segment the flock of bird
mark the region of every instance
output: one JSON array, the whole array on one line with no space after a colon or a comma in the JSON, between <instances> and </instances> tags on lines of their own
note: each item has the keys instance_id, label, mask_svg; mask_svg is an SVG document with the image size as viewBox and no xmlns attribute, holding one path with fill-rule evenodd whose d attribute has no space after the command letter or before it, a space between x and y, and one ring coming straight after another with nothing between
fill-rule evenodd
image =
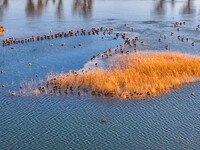
<instances>
[{"instance_id":1,"label":"flock of bird","mask_svg":"<svg viewBox=\"0 0 200 150\"><path fill-rule=\"evenodd\" d=\"M76 36L81 35L83 36L87 34L90 35L99 35L100 31L101 33L102 31L103 35L109 34L109 35L113 34L114 29L112 28L106 28L100 27L102 28L94 28L93 27L91 31L86 31L86 29L76 30L78 31L71 30L67 32L61 32L54 34L50 30L50 34L41 35L35 36L21 40L10 37L9 39L3 40L3 44L2 42L3 47L6 46L18 44L22 44L37 41L54 39L59 38ZM106 51L98 53L98 55L93 57L89 60L93 61L97 58L111 57L119 53L123 55L123 54L127 54L127 55L131 52L125 48L128 46L135 52L137 52L137 45L139 44L143 45L145 41L140 41L138 35L131 39L125 33L121 34L119 33L115 33L115 37L114 38L115 40L121 37L124 41L124 43L120 45L117 45L115 49L110 48ZM52 80L47 81L46 86L49 87L49 86L53 87L51 91L49 89L50 93L55 93L58 89L60 94L61 93L61 89L58 84L57 86L56 83L56 78L50 79ZM176 22L174 25L175 28L177 28L177 31L180 31L181 26L186 25L186 24L185 20L184 22ZM37 89L32 89L34 94L38 90L41 92L46 92L46 90L45 86L41 86ZM178 34L177 38L182 41L187 40L185 41L189 41L189 38L184 38L179 35ZM162 42L162 38L166 39L167 37L168 36L160 34L160 39L159 37L158 42ZM69 86L69 90L73 93L74 88ZM78 72L74 70L73 73L74 75L78 75ZM200 25L198 25L195 31L199 31ZM91 95L95 95L95 91L91 91ZM171 36L175 35L175 33L171 31ZM17 94L14 92L10 95L14 96ZM82 90L87 93L89 91L86 89ZM80 90L78 87L78 95L80 95ZM82 70L82 73L87 73L87 71ZM166 45L165 48L168 49L169 45ZM61 46L65 46L65 43L62 43ZM192 46L194 46L195 42L192 42ZM5 85L5 84L1 85L4 89ZM67 94L67 89L63 92ZM134 28L131 28L132 33L134 30ZM97 67L98 63L93 64ZM19 93L24 94L23 90ZM33 64L29 63L29 67ZM3 69L2 71L1 69L1 73L4 73ZM20 86L20 90L24 87ZM78 44L78 46L83 46L80 44ZM125 23L124 26L128 26ZM15 47L11 47L12 50ZM194 96L194 93L190 94ZM101 38L104 39L104 37ZM53 45L54 44L50 45L53 46ZM76 48L76 46L73 47ZM91 68L88 69L91 70ZM38 77L38 75L35 76Z\"/></svg>"},{"instance_id":2,"label":"flock of bird","mask_svg":"<svg viewBox=\"0 0 200 150\"><path fill-rule=\"evenodd\" d=\"M178 32L181 30L181 26L186 25L186 24L185 20L184 22L176 22L174 25L174 26ZM185 38L180 36L180 35L177 36L178 40L181 40L183 42L185 39L188 43L189 42L189 38ZM198 31L199 31L200 25L198 25L195 30ZM175 35L175 32L171 32L171 36ZM160 38L157 40L160 42L163 40ZM192 42L191 45L194 46L195 44L195 42ZM166 45L165 48L168 49L169 45ZM167 38L165 34L164 36L164 40L165 39ZM160 37L163 37L163 36L160 32Z\"/></svg>"},{"instance_id":3,"label":"flock of bird","mask_svg":"<svg viewBox=\"0 0 200 150\"><path fill-rule=\"evenodd\" d=\"M101 28L95 29L97 28L92 28L92 31L90 31L86 32L86 29L76 30L78 31L71 30L67 32L61 32L54 34L53 35L51 30L50 33L51 34L46 34L41 36L41 35L36 36L32 35L32 37L23 39L22 40L14 38L15 37L11 37L8 39L3 40L2 44L3 48L5 46L16 44L22 44L37 41L35 40L39 41L48 39L48 40L56 38L69 37L81 35L87 35L85 34L92 35L92 34L95 35L95 34L99 35L99 32L103 32L103 35L105 35L107 31L109 35L113 32L113 29L111 28L105 28L104 30L102 26ZM61 46L65 46L65 43L62 43ZM14 49L14 47L11 47L11 49ZM81 44L78 45L81 46ZM53 46L52 44L51 46Z\"/></svg>"}]
</instances>

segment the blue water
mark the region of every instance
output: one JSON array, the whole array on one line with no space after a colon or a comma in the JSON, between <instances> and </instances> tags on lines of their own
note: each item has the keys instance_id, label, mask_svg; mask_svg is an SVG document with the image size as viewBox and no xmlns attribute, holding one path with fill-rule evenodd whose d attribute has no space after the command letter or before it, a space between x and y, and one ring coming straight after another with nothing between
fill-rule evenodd
<instances>
[{"instance_id":1,"label":"blue water","mask_svg":"<svg viewBox=\"0 0 200 150\"><path fill-rule=\"evenodd\" d=\"M0 149L118 149L137 149L141 150L146 149L193 149L197 150L200 149L200 82L193 83L159 96L145 100L125 100L113 98L103 98L90 96L86 95L80 96L76 94L60 95L41 94L37 96L21 96L19 87L25 83L35 83L37 87L44 84L49 73L56 73L67 72L71 70L78 70L87 66L91 57L116 46L124 42L121 38L114 40L115 34L107 35L102 39L102 33L99 35L89 35L66 38L60 38L33 42L9 46L4 47L0 46L0 69L5 72L0 74L0 85L5 84L5 88L0 88ZM39 35L50 34L51 29L53 33L62 32L66 32L70 30L98 28L102 26L114 28L114 33L125 33L130 37L139 36L141 41L144 41L144 45L138 45L138 51L148 50L165 52L166 51L179 52L194 55L200 55L200 31L195 31L196 26L200 24L199 15L200 2L196 0L187 1L183 0L178 1L174 0L142 0L108 0L104 1L98 0L65 0L46 1L40 0L36 1L32 0L0 0L0 24L4 25L6 32L0 36L0 42L10 37L14 37L18 39L23 39ZM181 26L179 32L173 26L176 21L186 21L186 25ZM176 39L178 35L185 38L189 38L188 42ZM168 36L159 43L160 34ZM165 45L169 45L169 50L165 49ZM102 119L107 119L106 123L101 122ZM17 96L10 96L14 91ZM171 36L171 32L175 32L175 36ZM191 42L195 42L195 46L192 46ZM67 44L61 47L62 42ZM130 31L133 26L134 32ZM82 44L81 48L77 44ZM192 97L191 93L196 93ZM32 62L32 66L28 65Z\"/></svg>"}]
</instances>

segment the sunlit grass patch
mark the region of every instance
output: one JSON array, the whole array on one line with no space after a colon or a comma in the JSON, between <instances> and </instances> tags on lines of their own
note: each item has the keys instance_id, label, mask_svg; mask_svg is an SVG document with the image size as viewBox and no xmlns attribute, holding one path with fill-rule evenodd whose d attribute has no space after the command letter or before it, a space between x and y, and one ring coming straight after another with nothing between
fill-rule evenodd
<instances>
[{"instance_id":1,"label":"sunlit grass patch","mask_svg":"<svg viewBox=\"0 0 200 150\"><path fill-rule=\"evenodd\" d=\"M47 84L54 87L53 91L58 89L67 91L76 89L78 90L82 89L87 90L92 92L92 95L105 96L119 97L128 98L144 98L148 96L156 96L162 93L167 93L173 88L178 88L185 83L190 82L197 80L200 76L200 58L196 56L185 55L178 53L170 53L148 52L142 52L132 55L120 55L115 57L110 61L109 68L101 68L93 69L87 72L62 74L53 76L54 75L49 76Z\"/></svg>"},{"instance_id":2,"label":"sunlit grass patch","mask_svg":"<svg viewBox=\"0 0 200 150\"><path fill-rule=\"evenodd\" d=\"M0 25L0 33L1 35L4 31L4 27Z\"/></svg>"}]
</instances>

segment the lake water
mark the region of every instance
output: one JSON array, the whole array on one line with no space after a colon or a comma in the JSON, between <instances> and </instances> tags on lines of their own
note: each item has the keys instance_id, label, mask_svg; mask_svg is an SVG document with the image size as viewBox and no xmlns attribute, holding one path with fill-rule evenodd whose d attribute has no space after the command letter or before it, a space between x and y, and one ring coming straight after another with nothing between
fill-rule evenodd
<instances>
[{"instance_id":1,"label":"lake water","mask_svg":"<svg viewBox=\"0 0 200 150\"><path fill-rule=\"evenodd\" d=\"M35 83L37 86L45 84L41 80L46 81L47 75L52 72L55 73L67 72L70 70L78 70L87 66L91 57L110 48L113 48L124 42L122 39L114 40L114 34L106 35L104 40L100 37L104 36L100 32L100 35L90 35L66 38L61 38L50 40L37 41L24 44L18 44L10 46L0 46L0 69L5 72L0 74L0 85L6 84L4 88L0 88L0 149L111 149L136 149L140 150L147 149L196 149L200 149L200 82L193 83L163 95L145 100L126 100L111 98L104 98L88 96L79 96L75 94L61 95L40 94L39 96L21 96L19 93L19 88L21 84L29 82ZM6 30L4 34L0 36L0 42L10 37L14 37L18 39L23 39L39 35L49 34L51 29L53 33L62 32L66 32L70 30L98 28L102 26L107 27L114 28L114 32L126 33L129 37L133 37L137 35L146 43L143 46L139 45L137 50L166 51L179 52L194 55L200 55L200 31L195 31L195 29L200 22L200 1L196 0L37 0L0 0L0 25L4 26ZM186 25L181 26L179 33L174 26L174 22L186 21ZM160 33L168 37L159 44L158 40ZM189 38L188 42L176 39L178 35L184 38ZM81 47L74 48L72 47L81 43ZM101 119L106 119L107 123L101 123ZM16 92L16 96L11 96L11 92ZM175 36L170 36L171 32L175 32ZM165 45L169 45L169 49L165 50ZM66 46L61 46L62 43L66 43ZM134 27L134 33L130 30ZM195 42L195 46L192 46L192 42ZM30 62L33 66L28 66ZM194 92L194 97L190 94Z\"/></svg>"}]
</instances>

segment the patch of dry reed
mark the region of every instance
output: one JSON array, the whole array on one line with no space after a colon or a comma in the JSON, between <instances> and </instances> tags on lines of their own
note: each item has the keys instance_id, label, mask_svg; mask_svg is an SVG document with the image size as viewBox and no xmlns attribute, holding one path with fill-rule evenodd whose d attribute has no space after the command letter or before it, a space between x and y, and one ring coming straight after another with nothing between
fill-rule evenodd
<instances>
[{"instance_id":1,"label":"patch of dry reed","mask_svg":"<svg viewBox=\"0 0 200 150\"><path fill-rule=\"evenodd\" d=\"M160 95L158 94L169 92L173 88L178 88L185 83L190 82L197 80L200 76L200 58L196 56L185 55L178 53L170 53L148 52L141 52L133 55L124 55L116 56L110 63L110 67L107 69L99 68L90 70L90 71L78 74L74 73L62 74L54 76L49 76L47 84L56 86L59 89L71 89L75 88L80 89L86 89L92 91L92 95L106 96L110 96L128 98L144 98L149 95L154 96Z\"/></svg>"}]
</instances>

